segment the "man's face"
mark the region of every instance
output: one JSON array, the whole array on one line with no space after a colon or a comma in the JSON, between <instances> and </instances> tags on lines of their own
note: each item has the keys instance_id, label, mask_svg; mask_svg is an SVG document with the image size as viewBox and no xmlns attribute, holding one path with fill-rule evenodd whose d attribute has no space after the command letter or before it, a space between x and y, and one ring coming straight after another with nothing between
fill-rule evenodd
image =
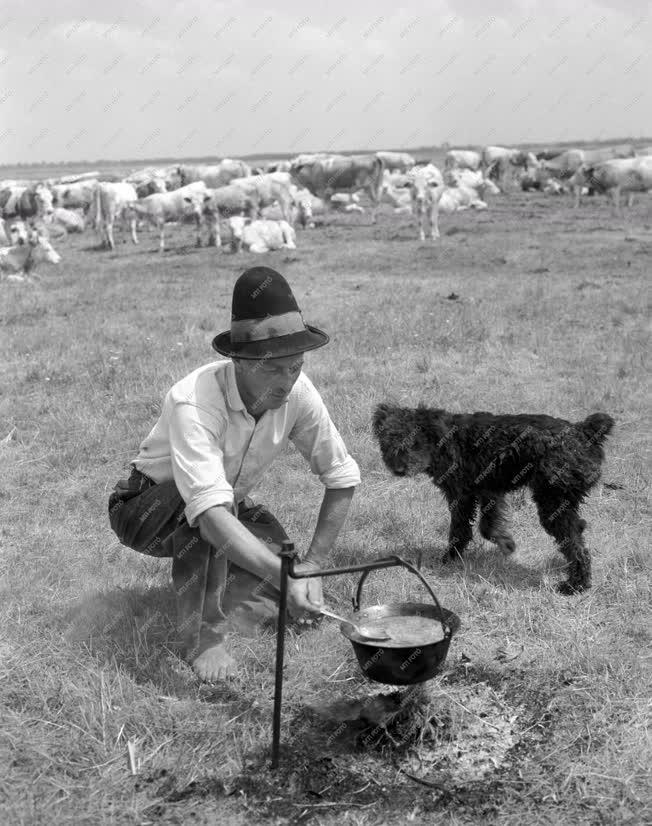
<instances>
[{"instance_id":1,"label":"man's face","mask_svg":"<svg viewBox=\"0 0 652 826\"><path fill-rule=\"evenodd\" d=\"M259 360L234 359L237 384L240 395L249 413L255 416L259 415L267 410L276 409L286 402L291 391L300 374L303 364L303 354L280 358L263 358Z\"/></svg>"}]
</instances>

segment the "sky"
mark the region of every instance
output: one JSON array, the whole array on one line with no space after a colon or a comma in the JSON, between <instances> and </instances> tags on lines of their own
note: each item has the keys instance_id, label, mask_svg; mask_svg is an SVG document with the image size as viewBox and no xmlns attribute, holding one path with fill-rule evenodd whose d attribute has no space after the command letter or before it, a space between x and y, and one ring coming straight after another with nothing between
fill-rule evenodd
<instances>
[{"instance_id":1,"label":"sky","mask_svg":"<svg viewBox=\"0 0 652 826\"><path fill-rule=\"evenodd\" d=\"M275 152L332 151L361 148L380 149L424 146L538 143L652 136L652 5L642 0L486 0L418 0L414 2L355 0L261 2L257 0L192 0L164 3L159 0L31 0L0 12L0 163L207 156L270 155Z\"/></svg>"}]
</instances>

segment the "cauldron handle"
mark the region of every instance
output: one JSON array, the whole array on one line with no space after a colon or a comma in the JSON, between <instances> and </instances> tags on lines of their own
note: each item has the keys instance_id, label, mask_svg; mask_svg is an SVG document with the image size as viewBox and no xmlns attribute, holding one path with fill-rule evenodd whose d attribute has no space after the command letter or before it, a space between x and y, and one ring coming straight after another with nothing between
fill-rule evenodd
<instances>
[{"instance_id":1,"label":"cauldron handle","mask_svg":"<svg viewBox=\"0 0 652 826\"><path fill-rule=\"evenodd\" d=\"M419 578L431 596L439 614L440 623L444 621L444 616L442 608L434 592L429 584L422 574L415 566L396 555L392 557L399 564L405 567ZM355 596L352 599L353 608L356 612L360 610L360 606L362 587L368 575L375 568L369 568L363 572L358 584Z\"/></svg>"}]
</instances>

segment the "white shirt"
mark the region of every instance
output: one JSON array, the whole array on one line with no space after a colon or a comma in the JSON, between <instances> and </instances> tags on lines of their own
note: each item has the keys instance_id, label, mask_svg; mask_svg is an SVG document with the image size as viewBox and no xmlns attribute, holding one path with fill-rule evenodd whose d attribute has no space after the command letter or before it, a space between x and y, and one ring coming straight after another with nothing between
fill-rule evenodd
<instances>
[{"instance_id":1,"label":"white shirt","mask_svg":"<svg viewBox=\"0 0 652 826\"><path fill-rule=\"evenodd\" d=\"M327 489L354 487L360 483L359 466L349 454L318 392L305 374L300 374L287 399L278 409L265 411L257 422L247 411L239 395L232 360L223 360L204 365L174 385L166 395L160 417L142 444L133 465L157 483L173 479L186 506L185 514L190 526L195 526L198 518L205 510L216 505L225 505L233 509L258 482L266 469L291 440Z\"/></svg>"}]
</instances>

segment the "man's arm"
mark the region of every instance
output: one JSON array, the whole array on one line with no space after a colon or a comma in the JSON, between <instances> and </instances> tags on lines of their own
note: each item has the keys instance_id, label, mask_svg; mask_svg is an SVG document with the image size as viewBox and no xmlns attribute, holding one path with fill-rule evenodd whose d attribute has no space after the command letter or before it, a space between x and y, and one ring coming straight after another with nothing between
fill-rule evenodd
<instances>
[{"instance_id":1,"label":"man's arm","mask_svg":"<svg viewBox=\"0 0 652 826\"><path fill-rule=\"evenodd\" d=\"M349 511L355 487L337 489L325 489L323 498L314 535L304 561L323 567L327 566L329 554L345 521Z\"/></svg>"},{"instance_id":2,"label":"man's arm","mask_svg":"<svg viewBox=\"0 0 652 826\"><path fill-rule=\"evenodd\" d=\"M247 530L225 506L213 506L198 516L197 521L201 537L216 549L216 553L224 555L239 566L272 583L276 588L280 588L280 578L281 560L266 545ZM315 612L315 606L308 598L307 580L288 579L288 599L290 611L295 616L307 612ZM297 570L302 570L302 566L297 566Z\"/></svg>"}]
</instances>

